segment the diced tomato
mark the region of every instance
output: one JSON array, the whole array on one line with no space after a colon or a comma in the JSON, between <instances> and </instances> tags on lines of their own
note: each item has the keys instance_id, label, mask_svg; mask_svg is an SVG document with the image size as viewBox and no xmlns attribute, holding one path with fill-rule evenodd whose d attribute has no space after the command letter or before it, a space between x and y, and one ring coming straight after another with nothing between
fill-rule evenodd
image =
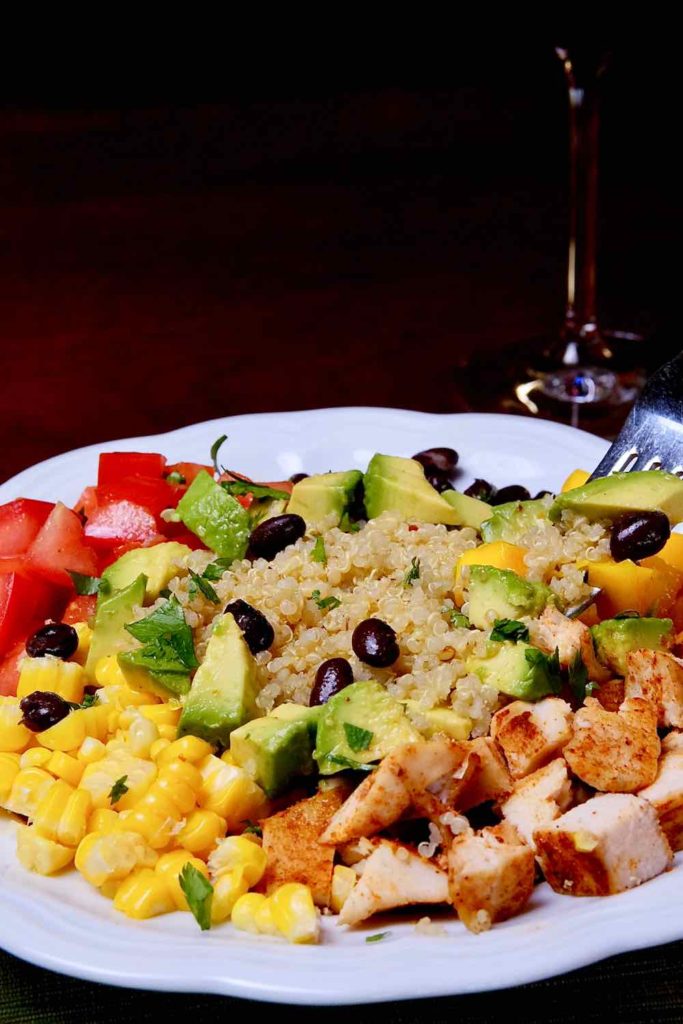
<instances>
[{"instance_id":1,"label":"diced tomato","mask_svg":"<svg viewBox=\"0 0 683 1024\"><path fill-rule=\"evenodd\" d=\"M64 589L55 586L40 576L31 574L27 569L22 571L4 572L0 574L0 657L6 654L19 638L28 635L29 631L46 618L59 617L66 600L66 593Z\"/></svg>"},{"instance_id":2,"label":"diced tomato","mask_svg":"<svg viewBox=\"0 0 683 1024\"><path fill-rule=\"evenodd\" d=\"M237 500L245 509L249 509L253 503L254 497L252 493L248 493L243 495L237 495L235 496Z\"/></svg>"},{"instance_id":3,"label":"diced tomato","mask_svg":"<svg viewBox=\"0 0 683 1024\"><path fill-rule=\"evenodd\" d=\"M128 543L134 547L145 546L156 540L160 532L155 516L146 508L125 499L114 501L98 507L87 521L84 530L85 540L99 552L104 552Z\"/></svg>"},{"instance_id":4,"label":"diced tomato","mask_svg":"<svg viewBox=\"0 0 683 1024\"><path fill-rule=\"evenodd\" d=\"M10 649L4 657L0 661L0 696L12 696L16 695L19 678L19 662L26 653L25 648L25 639L22 639Z\"/></svg>"},{"instance_id":5,"label":"diced tomato","mask_svg":"<svg viewBox=\"0 0 683 1024\"><path fill-rule=\"evenodd\" d=\"M20 498L0 506L0 557L21 554L26 552L50 513L54 507L53 503L29 499Z\"/></svg>"},{"instance_id":6,"label":"diced tomato","mask_svg":"<svg viewBox=\"0 0 683 1024\"><path fill-rule=\"evenodd\" d=\"M98 479L98 487L106 487L115 484L128 477L140 477L161 478L164 473L166 465L166 458L160 454L152 453L122 452L114 452L110 453L102 453L99 458Z\"/></svg>"},{"instance_id":7,"label":"diced tomato","mask_svg":"<svg viewBox=\"0 0 683 1024\"><path fill-rule=\"evenodd\" d=\"M46 576L56 584L67 587L73 586L67 571L73 571L88 575L97 575L98 565L94 552L84 543L84 530L79 516L59 502L51 512L27 553L27 566Z\"/></svg>"},{"instance_id":8,"label":"diced tomato","mask_svg":"<svg viewBox=\"0 0 683 1024\"><path fill-rule=\"evenodd\" d=\"M144 508L157 517L164 508L175 507L183 491L176 493L176 489L161 478L139 477L128 477L105 487L101 486L97 488L97 507L105 506L115 501L125 500Z\"/></svg>"},{"instance_id":9,"label":"diced tomato","mask_svg":"<svg viewBox=\"0 0 683 1024\"><path fill-rule=\"evenodd\" d=\"M167 476L172 473L176 473L183 477L187 486L191 484L199 473L203 471L213 473L213 467L189 462L180 462L167 466L166 473Z\"/></svg>"},{"instance_id":10,"label":"diced tomato","mask_svg":"<svg viewBox=\"0 0 683 1024\"><path fill-rule=\"evenodd\" d=\"M97 602L97 595L86 595L73 598L68 604L61 617L61 621L68 624L73 624L79 622L87 621L93 618L95 614Z\"/></svg>"},{"instance_id":11,"label":"diced tomato","mask_svg":"<svg viewBox=\"0 0 683 1024\"><path fill-rule=\"evenodd\" d=\"M78 500L74 506L74 511L79 514L82 513L86 518L92 515L98 504L98 490L95 486L90 486L85 488Z\"/></svg>"},{"instance_id":12,"label":"diced tomato","mask_svg":"<svg viewBox=\"0 0 683 1024\"><path fill-rule=\"evenodd\" d=\"M188 531L183 523L169 523L163 525L165 535L164 539L169 539L179 543L184 544L194 550L206 550L206 548L198 536Z\"/></svg>"}]
</instances>

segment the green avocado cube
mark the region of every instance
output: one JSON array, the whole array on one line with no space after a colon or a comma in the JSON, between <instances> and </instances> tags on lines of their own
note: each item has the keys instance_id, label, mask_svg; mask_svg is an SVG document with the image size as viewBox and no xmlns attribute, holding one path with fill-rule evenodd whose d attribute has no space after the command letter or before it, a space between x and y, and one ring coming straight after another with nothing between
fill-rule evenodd
<instances>
[{"instance_id":1,"label":"green avocado cube","mask_svg":"<svg viewBox=\"0 0 683 1024\"><path fill-rule=\"evenodd\" d=\"M613 519L625 511L663 511L673 525L683 522L683 480L667 471L646 471L622 472L599 478L557 496L550 509L550 518L557 521L565 509L577 512L591 520L602 519Z\"/></svg>"},{"instance_id":2,"label":"green avocado cube","mask_svg":"<svg viewBox=\"0 0 683 1024\"><path fill-rule=\"evenodd\" d=\"M294 484L286 512L300 515L307 524L316 524L333 513L337 516L335 525L339 524L354 499L356 491L363 478L363 474L358 469L310 476Z\"/></svg>"},{"instance_id":3,"label":"green avocado cube","mask_svg":"<svg viewBox=\"0 0 683 1024\"><path fill-rule=\"evenodd\" d=\"M125 553L102 573L102 577L114 590L124 589L142 573L147 577L145 596L147 602L154 601L177 573L179 564L192 552L187 545L171 541L144 548L137 548Z\"/></svg>"},{"instance_id":4,"label":"green avocado cube","mask_svg":"<svg viewBox=\"0 0 683 1024\"><path fill-rule=\"evenodd\" d=\"M90 648L85 666L85 674L89 680L94 680L97 663L104 657L129 650L136 643L124 627L135 618L134 609L143 605L147 586L147 576L140 574L123 588L112 592L107 588L101 588L98 599L94 625Z\"/></svg>"},{"instance_id":5,"label":"green avocado cube","mask_svg":"<svg viewBox=\"0 0 683 1024\"><path fill-rule=\"evenodd\" d=\"M482 525L481 529L482 537L485 542L504 541L515 544L523 534L534 527L539 520L548 519L548 503L541 499L527 501L508 502L491 509L492 514Z\"/></svg>"},{"instance_id":6,"label":"green avocado cube","mask_svg":"<svg viewBox=\"0 0 683 1024\"><path fill-rule=\"evenodd\" d=\"M190 531L196 534L204 544L221 557L231 560L243 558L247 549L250 532L250 520L246 510L235 497L230 494L217 483L208 472L203 470L198 474L177 506L177 515Z\"/></svg>"},{"instance_id":7,"label":"green avocado cube","mask_svg":"<svg viewBox=\"0 0 683 1024\"><path fill-rule=\"evenodd\" d=\"M366 511L369 518L375 518L387 510L405 521L453 525L461 525L461 516L426 479L422 465L413 459L375 454L370 462L364 478Z\"/></svg>"},{"instance_id":8,"label":"green avocado cube","mask_svg":"<svg viewBox=\"0 0 683 1024\"><path fill-rule=\"evenodd\" d=\"M468 671L478 675L484 684L515 698L527 701L535 701L549 695L560 693L561 681L559 674L559 666L553 665L553 660L531 645L522 642L514 643L502 643L490 642L487 657L469 659L467 666Z\"/></svg>"},{"instance_id":9,"label":"green avocado cube","mask_svg":"<svg viewBox=\"0 0 683 1024\"><path fill-rule=\"evenodd\" d=\"M458 525L479 530L484 522L490 518L493 512L493 507L486 502L455 490L447 490L442 492L442 497L456 512L460 521Z\"/></svg>"},{"instance_id":10,"label":"green avocado cube","mask_svg":"<svg viewBox=\"0 0 683 1024\"><path fill-rule=\"evenodd\" d=\"M487 629L495 619L517 619L521 616L538 616L549 602L553 601L554 597L551 590L543 584L525 580L510 570L503 570L488 566L473 565L469 569L468 595L470 624L480 629Z\"/></svg>"},{"instance_id":11,"label":"green avocado cube","mask_svg":"<svg viewBox=\"0 0 683 1024\"><path fill-rule=\"evenodd\" d=\"M641 617L629 617L629 618L605 620L590 628L597 656L601 661L619 676L625 676L627 668L627 656L629 652L642 649L663 650L667 648L673 625L672 620L667 618Z\"/></svg>"},{"instance_id":12,"label":"green avocado cube","mask_svg":"<svg viewBox=\"0 0 683 1024\"><path fill-rule=\"evenodd\" d=\"M315 742L316 722L322 708L308 708L295 705L282 705L266 717L255 719L233 731L230 737L230 751L235 763L247 771L264 790L269 797L274 797L288 787L296 778L314 773L316 767L313 757ZM277 714L284 707L292 709L290 713Z\"/></svg>"}]
</instances>

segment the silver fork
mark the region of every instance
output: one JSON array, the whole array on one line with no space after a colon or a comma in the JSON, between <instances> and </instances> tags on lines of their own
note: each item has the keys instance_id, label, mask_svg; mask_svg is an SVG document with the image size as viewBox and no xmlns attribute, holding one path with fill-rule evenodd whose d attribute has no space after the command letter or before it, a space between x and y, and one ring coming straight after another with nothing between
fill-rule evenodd
<instances>
[{"instance_id":1,"label":"silver fork","mask_svg":"<svg viewBox=\"0 0 683 1024\"><path fill-rule=\"evenodd\" d=\"M606 476L616 472L628 472L634 470L664 470L683 477L683 351L677 357L657 370L648 380L638 400L633 407L620 433L592 474L590 480Z\"/></svg>"}]
</instances>

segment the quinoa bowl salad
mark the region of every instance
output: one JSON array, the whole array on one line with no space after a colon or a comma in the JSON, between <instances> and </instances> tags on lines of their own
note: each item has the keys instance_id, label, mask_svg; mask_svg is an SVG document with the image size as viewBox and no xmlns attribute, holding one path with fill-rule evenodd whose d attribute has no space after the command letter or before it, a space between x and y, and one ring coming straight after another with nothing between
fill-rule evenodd
<instances>
[{"instance_id":1,"label":"quinoa bowl salad","mask_svg":"<svg viewBox=\"0 0 683 1024\"><path fill-rule=\"evenodd\" d=\"M154 987L224 992L290 1001L343 1002L467 991L528 980L622 949L679 936L675 922L643 927L638 912L678 882L673 856L683 847L683 635L683 542L673 529L683 517L683 482L662 472L634 473L587 481L605 445L576 431L501 417L432 417L377 410L331 410L324 414L282 414L278 457L266 448L251 462L236 419L211 435L209 423L158 439L158 446L128 443L74 462L72 494L39 466L4 486L0 517L0 902L6 922L22 919L21 928L0 927L0 943L29 959L82 976ZM338 430L353 415L372 423L360 445L345 437L343 451L323 451L326 415ZM568 935L584 916L595 922L580 955L553 946L554 929ZM40 923L29 923L32 899L64 929L63 943L47 951ZM544 434L546 450L525 473L519 439ZM507 964L493 979L471 964L496 948ZM309 975L327 949L336 959L326 986ZM521 967L521 951L538 941L544 953L533 969ZM202 957L199 978L172 964L173 957ZM624 939L609 921L639 921L637 934ZM317 416L323 428L315 441L296 419ZM381 981L370 965L401 963L407 966ZM487 431L495 433L499 463L486 463ZM182 444L200 430L205 446Z\"/></svg>"}]
</instances>

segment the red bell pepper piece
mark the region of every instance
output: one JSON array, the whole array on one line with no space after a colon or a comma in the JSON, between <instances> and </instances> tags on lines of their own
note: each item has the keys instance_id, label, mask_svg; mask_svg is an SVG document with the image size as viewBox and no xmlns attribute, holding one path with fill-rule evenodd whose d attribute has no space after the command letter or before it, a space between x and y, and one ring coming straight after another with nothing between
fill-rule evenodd
<instances>
[{"instance_id":1,"label":"red bell pepper piece","mask_svg":"<svg viewBox=\"0 0 683 1024\"><path fill-rule=\"evenodd\" d=\"M50 513L54 507L53 503L24 498L20 498L0 506L0 557L18 555L26 552Z\"/></svg>"},{"instance_id":2,"label":"red bell pepper piece","mask_svg":"<svg viewBox=\"0 0 683 1024\"><path fill-rule=\"evenodd\" d=\"M98 564L94 553L84 542L84 530L79 516L59 502L51 512L29 549L26 556L27 567L42 574L59 586L71 588L72 583L67 571L73 571L88 575L98 575Z\"/></svg>"},{"instance_id":3,"label":"red bell pepper piece","mask_svg":"<svg viewBox=\"0 0 683 1024\"><path fill-rule=\"evenodd\" d=\"M154 478L161 478L164 473L166 465L166 458L160 454L152 453L122 452L101 453L99 460L98 477L98 487L106 487L118 483L125 478L138 476Z\"/></svg>"}]
</instances>

